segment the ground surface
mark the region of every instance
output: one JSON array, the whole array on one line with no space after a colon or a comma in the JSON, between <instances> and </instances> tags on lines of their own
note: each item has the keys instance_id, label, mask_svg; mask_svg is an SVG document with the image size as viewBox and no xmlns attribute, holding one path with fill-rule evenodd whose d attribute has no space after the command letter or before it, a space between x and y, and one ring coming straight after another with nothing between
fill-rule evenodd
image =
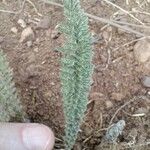
<instances>
[{"instance_id":1,"label":"ground surface","mask_svg":"<svg viewBox=\"0 0 150 150\"><path fill-rule=\"evenodd\" d=\"M150 76L150 69L138 63L134 55L134 46L140 37L139 36L108 25L90 18L90 30L94 37L93 49L94 53L93 62L95 66L93 77L93 83L89 98L89 103L85 118L81 128L77 142L74 149L77 150L122 149L128 146L133 146L133 149L150 149L147 144L150 143L150 102L149 98L150 91L142 83L142 79L145 75ZM50 5L40 1L41 0L32 0L34 8L30 1L26 0L23 5L22 0L14 0L13 2L10 0L0 0L0 9L16 12L16 14L10 14L10 12L0 12L0 46L7 55L11 66L14 71L14 79L26 112L31 122L37 122L46 124L53 129L57 138L55 149L63 149L62 137L64 134L64 120L62 108L62 102L60 88L60 80L59 78L61 53L55 50L63 44L64 40L63 35L59 35L57 31L57 26L63 21L63 12L62 8ZM110 5L99 0L99 1L84 0L82 2L86 12L101 17L109 19L115 19L134 24L140 24L133 18ZM123 1L115 0L113 3L123 8L132 14L148 26L150 23L150 3L147 1L130 0L128 6L125 0ZM113 148L102 142L107 129L112 123L115 123L123 119L126 123L126 125L121 136L117 140L117 144L113 145ZM33 33L20 43L21 34L24 29L17 23L19 19L23 19L27 27L32 27ZM150 28L136 28L134 25L133 29L144 34L150 35ZM48 16L48 23L45 23L42 27L37 23L46 16ZM133 12L135 8L143 13ZM114 114L119 108L123 108L118 113ZM127 25L122 25L127 27Z\"/></svg>"}]
</instances>

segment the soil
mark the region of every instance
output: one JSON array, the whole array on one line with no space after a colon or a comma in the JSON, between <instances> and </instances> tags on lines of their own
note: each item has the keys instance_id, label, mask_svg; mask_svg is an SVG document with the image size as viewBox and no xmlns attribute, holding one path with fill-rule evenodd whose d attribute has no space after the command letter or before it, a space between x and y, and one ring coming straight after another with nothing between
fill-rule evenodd
<instances>
[{"instance_id":1,"label":"soil","mask_svg":"<svg viewBox=\"0 0 150 150\"><path fill-rule=\"evenodd\" d=\"M143 86L141 79L146 75L150 77L150 70L138 63L134 56L134 51L135 39L139 38L136 34L129 33L115 27L110 26L92 19L90 19L90 30L96 39L93 44L94 57L93 62L95 66L91 91L89 97L89 102L87 111L74 150L89 150L110 149L124 149L127 147L133 146L135 148L127 148L140 150L150 149L148 146L148 141L150 144L150 89ZM61 90L60 91L61 85L59 76L60 70L60 61L62 54L56 49L62 46L65 41L63 35L58 33L57 26L64 20L63 13L63 9L59 7L50 5L45 3L40 0L31 0L35 6L35 9L28 0L27 0L22 8L22 0L4 0L6 1L0 0L0 9L17 12L19 13L14 14L6 12L0 12L0 47L7 55L10 65L14 71L14 80L21 98L21 101L28 116L29 122L35 122L42 123L52 128L57 138L56 139L55 149L63 149L63 145L62 138L64 134L64 121L62 101ZM85 11L100 17L118 19L128 22L138 24L135 20L128 15L121 12L117 9L99 0L100 1L83 0L82 3ZM112 148L112 145L105 144L101 144L103 139L110 124L118 122L120 120L124 120L126 125L121 136L118 137L117 142ZM128 6L125 1L114 0L113 3L131 12L135 8L145 12L150 13L150 3L142 2L138 4L136 0L130 1ZM35 35L30 38L20 43L21 34L24 29L17 23L19 19L23 19L27 27L31 27ZM150 25L150 18L149 14L139 13L133 13L137 18L148 25ZM37 27L38 22L45 16L50 19L44 27ZM150 35L150 31L146 28L142 29L132 27L136 30L145 34ZM134 98L136 99L128 104L125 104ZM115 112L122 107L119 112L114 116ZM131 44L123 45L131 41L133 41ZM12 28L18 29L13 31Z\"/></svg>"}]
</instances>

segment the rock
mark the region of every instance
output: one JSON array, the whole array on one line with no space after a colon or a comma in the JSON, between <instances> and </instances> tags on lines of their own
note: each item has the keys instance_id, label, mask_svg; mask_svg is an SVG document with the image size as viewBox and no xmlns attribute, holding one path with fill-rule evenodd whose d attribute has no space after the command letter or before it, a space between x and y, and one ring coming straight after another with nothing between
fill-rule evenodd
<instances>
[{"instance_id":1,"label":"rock","mask_svg":"<svg viewBox=\"0 0 150 150\"><path fill-rule=\"evenodd\" d=\"M119 93L113 92L111 95L111 99L118 101L121 101L124 97L125 96L121 93Z\"/></svg>"},{"instance_id":2,"label":"rock","mask_svg":"<svg viewBox=\"0 0 150 150\"><path fill-rule=\"evenodd\" d=\"M33 31L31 27L26 27L28 28L25 28L22 32L20 40L20 43L22 43L26 41L32 41L33 40L35 36Z\"/></svg>"},{"instance_id":3,"label":"rock","mask_svg":"<svg viewBox=\"0 0 150 150\"><path fill-rule=\"evenodd\" d=\"M119 121L111 126L110 127L109 129L108 127L105 137L106 141L113 143L115 143L116 142L118 137L120 136L118 135L121 135L126 124L124 120L119 120Z\"/></svg>"},{"instance_id":4,"label":"rock","mask_svg":"<svg viewBox=\"0 0 150 150\"><path fill-rule=\"evenodd\" d=\"M142 81L143 86L149 88L150 88L150 77L148 76L144 76L141 81Z\"/></svg>"},{"instance_id":5,"label":"rock","mask_svg":"<svg viewBox=\"0 0 150 150\"><path fill-rule=\"evenodd\" d=\"M18 33L18 29L16 27L12 27L11 30L12 33L17 34Z\"/></svg>"},{"instance_id":6,"label":"rock","mask_svg":"<svg viewBox=\"0 0 150 150\"><path fill-rule=\"evenodd\" d=\"M113 107L113 103L111 101L107 100L108 101L105 101L106 108L108 109Z\"/></svg>"},{"instance_id":7,"label":"rock","mask_svg":"<svg viewBox=\"0 0 150 150\"><path fill-rule=\"evenodd\" d=\"M23 19L19 19L17 23L23 28L27 28L25 27L27 26L25 21Z\"/></svg>"},{"instance_id":8,"label":"rock","mask_svg":"<svg viewBox=\"0 0 150 150\"><path fill-rule=\"evenodd\" d=\"M33 45L32 41L27 41L27 45L28 47L32 47L32 43Z\"/></svg>"},{"instance_id":9,"label":"rock","mask_svg":"<svg viewBox=\"0 0 150 150\"><path fill-rule=\"evenodd\" d=\"M48 16L43 16L45 17L41 19L37 25L37 29L48 29L50 26L51 22L51 18Z\"/></svg>"},{"instance_id":10,"label":"rock","mask_svg":"<svg viewBox=\"0 0 150 150\"><path fill-rule=\"evenodd\" d=\"M143 63L147 62L150 58L150 41L149 41L145 39L143 40L141 40L136 43L134 47L134 54L135 58L139 63Z\"/></svg>"},{"instance_id":11,"label":"rock","mask_svg":"<svg viewBox=\"0 0 150 150\"><path fill-rule=\"evenodd\" d=\"M0 45L4 40L3 36L0 36Z\"/></svg>"}]
</instances>

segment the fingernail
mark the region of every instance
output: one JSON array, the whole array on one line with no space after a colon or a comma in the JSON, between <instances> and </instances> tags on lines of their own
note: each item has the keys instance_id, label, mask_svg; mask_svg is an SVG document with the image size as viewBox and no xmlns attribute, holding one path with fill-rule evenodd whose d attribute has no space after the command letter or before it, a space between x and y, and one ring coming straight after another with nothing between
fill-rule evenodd
<instances>
[{"instance_id":1,"label":"fingernail","mask_svg":"<svg viewBox=\"0 0 150 150\"><path fill-rule=\"evenodd\" d=\"M24 128L22 133L24 146L28 149L26 150L47 150L51 139L51 136L49 128L45 126L40 125L36 125L32 127L28 127L30 126Z\"/></svg>"}]
</instances>

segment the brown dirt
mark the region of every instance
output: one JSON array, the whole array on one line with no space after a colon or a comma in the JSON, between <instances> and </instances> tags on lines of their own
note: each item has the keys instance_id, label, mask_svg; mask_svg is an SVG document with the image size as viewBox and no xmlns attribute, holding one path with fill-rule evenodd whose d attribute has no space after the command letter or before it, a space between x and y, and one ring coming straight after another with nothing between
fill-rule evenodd
<instances>
[{"instance_id":1,"label":"brown dirt","mask_svg":"<svg viewBox=\"0 0 150 150\"><path fill-rule=\"evenodd\" d=\"M135 59L133 53L133 47L136 42L124 47L119 47L137 38L135 35L120 31L114 27L107 26L102 30L105 24L90 19L90 31L101 39L94 45L94 54L93 63L95 64L95 68L93 76L93 83L89 98L89 104L85 119L81 128L77 142L74 149L77 150L85 149L89 150L100 149L99 145L109 125L110 121L117 109L134 97L137 97L136 100L128 105L118 112L113 121L114 123L121 119L125 120L126 126L122 136L119 137L118 142L118 146L133 141L129 137L129 135L133 130L138 133L135 136L135 145L137 144L146 143L150 138L150 118L149 114L150 108L149 94L149 89L143 87L141 83L141 78L145 75L149 75L150 71L142 68ZM37 30L33 21L37 18L39 19L43 18L39 16L28 2L25 3L23 11L18 14L0 13L0 36L3 37L3 42L0 43L0 46L7 55L11 66L14 70L14 79L26 112L31 122L36 122L45 124L52 128L57 138L61 139L64 134L64 121L60 88L60 77L59 79L61 53L55 50L63 44L63 35L60 35L57 39L53 39L51 35L57 25L62 22L63 17L61 8L42 3L40 0L36 1L31 1L34 3L38 11L44 16L48 15L51 19L50 28ZM112 7L102 3L99 1L95 2L90 0L85 0L83 4L86 11L92 14L106 18L110 18L117 10ZM23 29L17 24L18 19L24 19L28 26L32 26L35 36L31 47L28 47L26 42L22 43L18 43ZM0 7L1 9L17 11L21 9L19 1L15 0L13 2L10 0L6 0L6 4L0 1ZM128 10L132 8L138 7L138 5L132 1L128 7L125 3L120 3L118 0L114 3ZM140 109L147 111L144 117L133 117L131 115L136 113ZM139 19L150 24L150 17L146 15L136 15ZM56 148L59 149L63 148L62 142L58 140L56 143ZM122 17L129 21L136 22L126 15L119 16L117 17ZM11 32L11 27L16 27L18 30L17 35ZM145 11L150 13L149 9L150 5L146 6L143 6ZM147 100L138 99L138 95L147 97ZM146 33L149 31L144 29L142 32ZM145 149L145 147L139 147L136 149Z\"/></svg>"}]
</instances>

